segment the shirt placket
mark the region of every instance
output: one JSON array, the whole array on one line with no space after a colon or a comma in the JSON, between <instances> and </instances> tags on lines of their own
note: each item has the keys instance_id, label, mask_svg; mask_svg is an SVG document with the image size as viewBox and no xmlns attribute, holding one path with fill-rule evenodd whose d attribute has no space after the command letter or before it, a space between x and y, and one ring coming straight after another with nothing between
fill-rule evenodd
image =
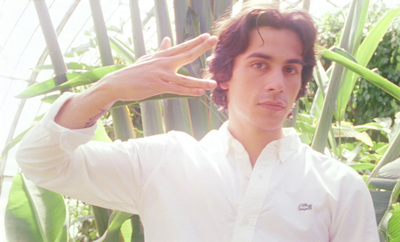
<instances>
[{"instance_id":1,"label":"shirt placket","mask_svg":"<svg viewBox=\"0 0 400 242\"><path fill-rule=\"evenodd\" d=\"M264 150L257 161L251 174L248 186L245 192L245 194L239 208L233 233L232 242L252 241L255 231L258 218L264 206L267 194L268 194L270 186L270 180L273 174L274 166L276 162L276 156L273 151Z\"/></svg>"}]
</instances>

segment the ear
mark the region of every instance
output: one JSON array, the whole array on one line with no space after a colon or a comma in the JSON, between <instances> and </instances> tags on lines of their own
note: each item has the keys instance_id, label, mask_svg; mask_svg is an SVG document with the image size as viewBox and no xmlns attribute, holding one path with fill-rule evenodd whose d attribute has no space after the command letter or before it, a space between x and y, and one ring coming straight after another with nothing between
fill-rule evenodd
<instances>
[{"instance_id":1,"label":"ear","mask_svg":"<svg viewBox=\"0 0 400 242\"><path fill-rule=\"evenodd\" d=\"M219 87L224 90L228 90L229 88L229 81L225 82L223 82L219 84Z\"/></svg>"}]
</instances>

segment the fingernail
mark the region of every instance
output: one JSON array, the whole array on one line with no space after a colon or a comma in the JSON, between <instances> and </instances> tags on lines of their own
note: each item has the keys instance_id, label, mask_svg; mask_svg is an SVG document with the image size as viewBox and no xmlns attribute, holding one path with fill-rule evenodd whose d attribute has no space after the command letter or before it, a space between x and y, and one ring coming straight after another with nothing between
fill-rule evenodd
<instances>
[{"instance_id":1,"label":"fingernail","mask_svg":"<svg viewBox=\"0 0 400 242\"><path fill-rule=\"evenodd\" d=\"M205 92L205 90L201 88L199 88L198 87L197 92L199 95L203 95Z\"/></svg>"},{"instance_id":2,"label":"fingernail","mask_svg":"<svg viewBox=\"0 0 400 242\"><path fill-rule=\"evenodd\" d=\"M210 37L210 34L208 33L204 33L200 35L201 38L206 39Z\"/></svg>"},{"instance_id":3,"label":"fingernail","mask_svg":"<svg viewBox=\"0 0 400 242\"><path fill-rule=\"evenodd\" d=\"M217 87L217 85L216 81L212 80L209 80L208 85L209 88L213 89Z\"/></svg>"},{"instance_id":4,"label":"fingernail","mask_svg":"<svg viewBox=\"0 0 400 242\"><path fill-rule=\"evenodd\" d=\"M218 40L219 39L215 36L211 36L206 40L210 42L215 42L215 44Z\"/></svg>"}]
</instances>

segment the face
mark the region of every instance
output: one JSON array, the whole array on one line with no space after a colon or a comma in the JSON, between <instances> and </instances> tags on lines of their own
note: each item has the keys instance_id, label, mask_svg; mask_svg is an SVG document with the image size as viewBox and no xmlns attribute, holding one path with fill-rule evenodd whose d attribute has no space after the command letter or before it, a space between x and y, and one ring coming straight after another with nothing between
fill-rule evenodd
<instances>
[{"instance_id":1,"label":"face","mask_svg":"<svg viewBox=\"0 0 400 242\"><path fill-rule=\"evenodd\" d=\"M238 130L245 130L251 128L261 131L276 132L281 133L282 124L291 111L301 87L302 60L302 44L296 33L290 30L283 29L279 30L271 27L259 27L260 34L254 29L250 34L248 47L246 51L235 58L233 68L233 74L231 80L223 84L222 88L227 89L228 106L229 114L229 127L231 131Z\"/></svg>"}]
</instances>

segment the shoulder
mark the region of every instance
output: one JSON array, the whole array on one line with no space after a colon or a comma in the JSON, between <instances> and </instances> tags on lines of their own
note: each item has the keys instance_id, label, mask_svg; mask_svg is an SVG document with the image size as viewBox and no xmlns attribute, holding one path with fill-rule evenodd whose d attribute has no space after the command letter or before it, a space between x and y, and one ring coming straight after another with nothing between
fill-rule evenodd
<instances>
[{"instance_id":1,"label":"shoulder","mask_svg":"<svg viewBox=\"0 0 400 242\"><path fill-rule=\"evenodd\" d=\"M168 133L149 136L144 138L132 139L126 142L126 145L133 146L140 149L148 150L154 149L161 153L164 150L169 150L180 149L183 147L187 147L197 145L198 141L187 133L179 131L169 131Z\"/></svg>"},{"instance_id":2,"label":"shoulder","mask_svg":"<svg viewBox=\"0 0 400 242\"><path fill-rule=\"evenodd\" d=\"M176 162L179 160L184 160L186 161L199 159L207 154L207 147L204 147L200 142L190 135L184 132L180 131L169 131L168 133L150 136L142 138L129 140L128 142L124 142L125 148L130 151L134 151L138 158L142 160L154 160L171 161Z\"/></svg>"},{"instance_id":3,"label":"shoulder","mask_svg":"<svg viewBox=\"0 0 400 242\"><path fill-rule=\"evenodd\" d=\"M339 186L346 186L350 184L354 188L359 188L363 189L366 188L365 182L361 176L352 168L348 165L342 162L327 155L321 153L314 150L310 147L306 145L302 145L302 149L304 152L305 157L304 161L306 166L311 167L323 178L325 182L330 182L335 184Z\"/></svg>"}]
</instances>

